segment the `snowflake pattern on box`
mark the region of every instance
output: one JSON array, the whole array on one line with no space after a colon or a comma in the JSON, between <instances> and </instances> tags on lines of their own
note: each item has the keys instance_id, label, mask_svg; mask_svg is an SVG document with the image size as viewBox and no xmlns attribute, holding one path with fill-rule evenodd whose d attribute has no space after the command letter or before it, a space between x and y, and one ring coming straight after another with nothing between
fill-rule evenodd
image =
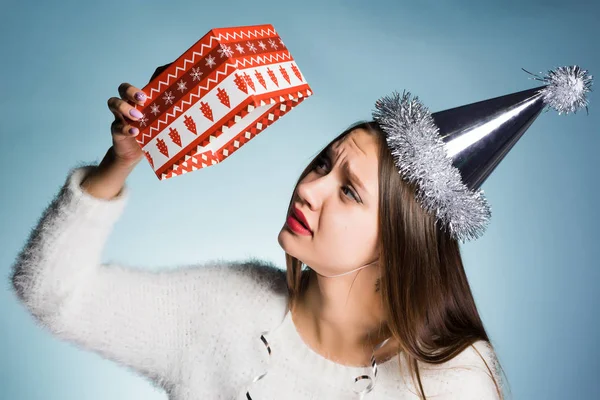
<instances>
[{"instance_id":1,"label":"snowflake pattern on box","mask_svg":"<svg viewBox=\"0 0 600 400\"><path fill-rule=\"evenodd\" d=\"M171 71L167 76L175 76L183 80L187 74L191 82L198 82L216 71L218 75L222 70L226 60L217 56L220 54L231 54L233 56L241 56L245 53L243 43L255 50L257 57L243 58L237 61L242 61L246 67L261 65L268 62L291 60L291 56L287 50L282 46L278 48L278 51L273 52L264 45L265 51L256 51L256 47L259 40L250 41L248 40L237 43L233 46L227 46L224 53L220 46L212 51L205 54L205 57L197 60L193 67L182 76L178 76ZM154 121L156 120L157 110L167 110L171 105L183 102L187 102L190 95L189 91L193 86L188 86L186 79L185 89L181 81L170 86L165 92L168 96L159 97L155 99L154 103L149 105L154 111L148 123L155 130ZM262 53L269 56L258 56ZM232 50L235 47L236 51Z\"/></svg>"},{"instance_id":2,"label":"snowflake pattern on box","mask_svg":"<svg viewBox=\"0 0 600 400\"><path fill-rule=\"evenodd\" d=\"M288 111L292 107L283 103L291 101L297 104L313 93L303 79L288 50L271 25L213 29L144 88L149 100L143 107L137 106L145 117L139 124L141 133L135 139L143 149L146 158L160 180L191 171L183 164L197 158L198 163L191 170L216 164L227 157L245 143L238 137L252 135L247 132L237 132L248 124L255 129L262 129L287 111L279 111L278 106ZM252 126L254 117L261 119Z\"/></svg>"}]
</instances>

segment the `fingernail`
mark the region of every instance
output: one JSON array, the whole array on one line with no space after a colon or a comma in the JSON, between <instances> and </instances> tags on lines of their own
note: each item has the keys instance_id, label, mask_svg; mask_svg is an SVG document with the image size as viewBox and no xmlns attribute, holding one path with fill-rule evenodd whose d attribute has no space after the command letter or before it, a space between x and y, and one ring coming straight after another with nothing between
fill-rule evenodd
<instances>
[{"instance_id":1,"label":"fingernail","mask_svg":"<svg viewBox=\"0 0 600 400\"><path fill-rule=\"evenodd\" d=\"M142 92L136 92L134 96L137 101L141 102L146 100L146 95Z\"/></svg>"},{"instance_id":2,"label":"fingernail","mask_svg":"<svg viewBox=\"0 0 600 400\"><path fill-rule=\"evenodd\" d=\"M130 115L136 118L142 118L143 116L143 114L138 110L134 108L133 107L130 111Z\"/></svg>"},{"instance_id":3,"label":"fingernail","mask_svg":"<svg viewBox=\"0 0 600 400\"><path fill-rule=\"evenodd\" d=\"M129 129L129 133L132 135L136 135L138 132L139 134L139 132L138 128L134 127L133 127Z\"/></svg>"}]
</instances>

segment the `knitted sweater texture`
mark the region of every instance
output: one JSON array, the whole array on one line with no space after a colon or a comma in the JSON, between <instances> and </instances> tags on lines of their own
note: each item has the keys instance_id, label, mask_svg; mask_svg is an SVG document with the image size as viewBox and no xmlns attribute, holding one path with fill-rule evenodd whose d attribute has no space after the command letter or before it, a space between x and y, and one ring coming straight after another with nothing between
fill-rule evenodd
<instances>
[{"instance_id":1,"label":"knitted sweater texture","mask_svg":"<svg viewBox=\"0 0 600 400\"><path fill-rule=\"evenodd\" d=\"M385 400L418 399L417 390L407 373L404 357L397 356L378 365L377 377L373 390L363 395L356 394L369 380L354 381L357 376L374 374L370 367L346 366L325 358L307 346L298 332L288 311L285 271L267 262L254 258L241 261L210 261L202 264L159 270L101 262L102 251L129 198L128 185L114 199L104 200L93 197L80 188L81 181L95 166L84 166L71 169L63 186L44 212L13 265L12 284L17 296L39 324L57 337L133 370L164 390L170 400L215 399L237 400L378 399ZM475 349L483 356L496 378L495 355L486 342L479 341L442 365L419 363L425 394L434 399L456 399L467 400L499 398L491 375Z\"/></svg>"}]
</instances>

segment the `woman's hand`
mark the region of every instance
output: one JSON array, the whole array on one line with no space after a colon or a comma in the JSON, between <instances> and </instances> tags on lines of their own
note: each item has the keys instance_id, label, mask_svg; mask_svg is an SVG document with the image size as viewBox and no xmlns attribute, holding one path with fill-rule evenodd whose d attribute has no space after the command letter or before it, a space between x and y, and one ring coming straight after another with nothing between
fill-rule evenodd
<instances>
[{"instance_id":1,"label":"woman's hand","mask_svg":"<svg viewBox=\"0 0 600 400\"><path fill-rule=\"evenodd\" d=\"M110 111L115 115L115 119L111 125L111 130L113 145L115 162L127 168L137 165L143 156L142 150L135 138L139 133L138 128L131 126L130 121L138 121L142 116L141 112L134 107L134 105L144 105L146 98L146 94L136 87L124 81L118 88L120 98L114 97L109 98L107 102ZM171 64L167 64L156 69L150 80L151 81Z\"/></svg>"},{"instance_id":2,"label":"woman's hand","mask_svg":"<svg viewBox=\"0 0 600 400\"><path fill-rule=\"evenodd\" d=\"M144 153L135 138L140 131L129 123L138 120L142 117L140 110L135 109L134 105L144 105L147 96L138 88L126 82L118 86L120 98L114 97L109 98L107 102L110 111L116 116L111 125L112 144L99 166L86 176L80 186L87 192L96 198L110 199L118 195L123 187L128 176L143 157ZM167 64L156 69L150 80L152 80L171 64Z\"/></svg>"},{"instance_id":3,"label":"woman's hand","mask_svg":"<svg viewBox=\"0 0 600 400\"><path fill-rule=\"evenodd\" d=\"M124 168L133 167L142 159L143 152L135 138L139 133L139 129L130 125L131 120L137 121L142 117L142 113L133 105L144 105L147 96L138 88L126 82L119 85L118 90L121 98L113 97L109 98L107 102L110 111L114 114L115 118L111 125L112 145L114 156L113 162L119 164Z\"/></svg>"}]
</instances>

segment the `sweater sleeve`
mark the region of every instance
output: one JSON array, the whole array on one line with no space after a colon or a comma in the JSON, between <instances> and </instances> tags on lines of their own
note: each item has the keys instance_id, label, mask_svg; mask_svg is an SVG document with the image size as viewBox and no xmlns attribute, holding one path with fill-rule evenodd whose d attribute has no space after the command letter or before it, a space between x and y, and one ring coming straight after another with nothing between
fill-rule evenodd
<instances>
[{"instance_id":1,"label":"sweater sleeve","mask_svg":"<svg viewBox=\"0 0 600 400\"><path fill-rule=\"evenodd\" d=\"M100 258L109 234L125 207L129 194L127 186L114 200L104 200L93 197L81 189L80 183L93 166L72 169L60 191L44 212L14 264L11 279L12 286L18 297L38 322L58 337L131 368L165 389L180 378L180 361L189 345L208 337L206 331L219 326L219 318L223 317L222 303L225 299L225 263L213 262L205 265L155 271L112 264L101 264Z\"/></svg>"}]
</instances>

